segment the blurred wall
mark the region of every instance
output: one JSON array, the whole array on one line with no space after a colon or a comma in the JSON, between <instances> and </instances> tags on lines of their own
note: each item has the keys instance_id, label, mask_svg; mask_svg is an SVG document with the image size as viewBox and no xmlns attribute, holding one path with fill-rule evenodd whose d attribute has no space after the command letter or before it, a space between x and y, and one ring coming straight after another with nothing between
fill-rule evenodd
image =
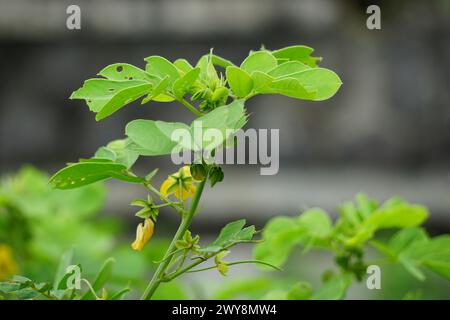
<instances>
[{"instance_id":1,"label":"blurred wall","mask_svg":"<svg viewBox=\"0 0 450 320\"><path fill-rule=\"evenodd\" d=\"M71 1L53 0L0 0L0 174L11 171L28 162L52 172L80 156L90 156L97 148L111 140L123 137L125 124L135 118L189 121L192 116L175 105L154 103L141 107L135 103L98 124L81 101L68 101L69 94L109 63L127 62L144 67L143 57L156 54L170 58L187 57L192 63L212 47L219 54L239 64L249 51L263 45L274 49L291 44L306 44L316 49L316 54L324 57L322 65L333 69L342 77L344 84L336 96L326 102L301 102L282 97L258 97L250 101L248 108L252 114L248 127L280 129L280 174L270 177L260 177L257 166L226 166L226 181L210 192L203 208L219 224L235 215L259 222L277 214L297 214L302 207L321 206L330 210L341 201L349 199L357 192L364 191L381 200L396 194L428 205L433 213L431 220L436 228L450 229L450 107L449 73L450 69L450 6L447 0L418 1L258 0L156 0L152 1L98 0ZM109 206L114 213L129 214L128 202L140 191L113 183ZM367 30L365 10L369 4L380 4L382 11L382 30ZM69 4L79 4L82 12L82 30L72 31L66 29L66 9ZM167 157L157 157L139 162L142 173L159 166L164 174L174 170Z\"/></svg>"}]
</instances>

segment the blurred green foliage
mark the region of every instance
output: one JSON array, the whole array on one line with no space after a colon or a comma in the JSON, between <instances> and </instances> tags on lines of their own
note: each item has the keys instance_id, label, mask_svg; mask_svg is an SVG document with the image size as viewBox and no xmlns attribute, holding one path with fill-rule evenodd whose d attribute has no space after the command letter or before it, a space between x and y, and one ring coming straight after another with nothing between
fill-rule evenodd
<instances>
[{"instance_id":1,"label":"blurred green foliage","mask_svg":"<svg viewBox=\"0 0 450 320\"><path fill-rule=\"evenodd\" d=\"M13 271L36 281L50 281L54 278L63 255L69 251L73 251L72 262L81 265L86 276L94 278L99 268L108 257L113 257L115 262L111 278L107 286L113 291L127 286L140 291L143 279L148 279L154 270L153 262L162 258L162 254L168 245L168 241L161 239L154 239L150 248L141 254L130 249L130 239L123 228L126 223L117 218L100 214L103 209L107 193L106 187L100 182L79 189L63 191L52 188L49 184L49 176L31 166L23 167L17 174L2 177L0 184L0 244L11 252L11 257L3 263L15 263L17 267ZM187 298L183 289L176 283L171 287L165 288L158 293L158 298ZM3 274L4 279L14 274Z\"/></svg>"}]
</instances>

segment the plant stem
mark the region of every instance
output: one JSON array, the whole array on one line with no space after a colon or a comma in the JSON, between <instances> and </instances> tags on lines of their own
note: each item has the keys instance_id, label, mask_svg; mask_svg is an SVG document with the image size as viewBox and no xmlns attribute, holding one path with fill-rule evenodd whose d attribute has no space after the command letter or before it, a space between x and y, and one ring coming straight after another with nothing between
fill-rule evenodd
<instances>
[{"instance_id":1,"label":"plant stem","mask_svg":"<svg viewBox=\"0 0 450 320\"><path fill-rule=\"evenodd\" d=\"M181 100L177 100L181 103L188 109L196 115L199 116L200 116L204 115L191 104L184 99L179 99Z\"/></svg>"},{"instance_id":2,"label":"plant stem","mask_svg":"<svg viewBox=\"0 0 450 320\"><path fill-rule=\"evenodd\" d=\"M244 260L240 261L232 262L227 262L226 265L230 266L234 265L243 264L259 264L263 265L268 266L275 269L279 271L283 271L280 268L269 263L259 260ZM186 271L186 273L192 273L209 270L214 269L218 266L215 265L213 266L211 266L199 269L191 270Z\"/></svg>"},{"instance_id":3,"label":"plant stem","mask_svg":"<svg viewBox=\"0 0 450 320\"><path fill-rule=\"evenodd\" d=\"M147 300L151 298L158 287L162 281L162 279L172 259L171 255L176 248L175 243L181 239L190 226L194 215L195 215L207 178L206 176L205 179L200 182L194 195L187 213L183 215L182 220L177 231L174 236L164 256L163 261L159 265L150 282L142 295L141 300Z\"/></svg>"}]
</instances>

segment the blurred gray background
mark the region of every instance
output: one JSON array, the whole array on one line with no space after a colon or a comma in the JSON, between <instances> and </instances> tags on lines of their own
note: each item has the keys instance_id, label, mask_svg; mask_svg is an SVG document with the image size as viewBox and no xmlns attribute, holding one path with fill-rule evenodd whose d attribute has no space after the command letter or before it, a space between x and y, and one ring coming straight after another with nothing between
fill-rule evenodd
<instances>
[{"instance_id":1,"label":"blurred gray background","mask_svg":"<svg viewBox=\"0 0 450 320\"><path fill-rule=\"evenodd\" d=\"M258 49L263 43L269 50L298 43L316 48L315 54L324 58L322 65L336 71L345 83L335 97L325 102L303 102L279 96L256 97L249 102L250 121L248 128L280 128L280 172L274 176L260 176L258 165L225 166L225 182L207 192L202 208L207 219L198 219L198 228L214 232L224 223L236 217L244 217L261 227L268 218L275 215L296 215L302 208L317 206L333 211L336 205L362 191L379 200L398 195L429 206L432 213L429 225L435 232L450 231L450 3L443 0L420 1L258 0L156 0L152 1L98 0L71 1L55 0L0 0L0 174L13 171L25 164L32 164L53 173L67 162L92 155L98 147L123 136L126 123L135 118L189 121L193 118L188 112L176 105L157 103L129 106L98 124L82 101L69 101L68 97L86 79L92 77L106 65L117 62L128 62L144 68L144 57L157 54L173 59L185 57L193 63L213 46L216 53L239 64L251 49ZM107 212L133 217L128 203L142 191L133 187L112 182ZM144 173L158 166L161 170L160 181L175 169L167 156L139 160L138 171ZM382 30L367 30L365 9L371 4L379 4L382 11ZM80 5L82 15L82 29L73 31L66 29L66 7L71 4Z\"/></svg>"}]
</instances>

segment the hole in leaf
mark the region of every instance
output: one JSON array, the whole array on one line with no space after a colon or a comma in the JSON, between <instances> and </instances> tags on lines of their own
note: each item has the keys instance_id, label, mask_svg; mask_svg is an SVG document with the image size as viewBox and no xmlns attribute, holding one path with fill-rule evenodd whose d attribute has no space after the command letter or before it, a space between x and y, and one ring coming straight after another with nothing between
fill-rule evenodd
<instances>
[{"instance_id":1,"label":"hole in leaf","mask_svg":"<svg viewBox=\"0 0 450 320\"><path fill-rule=\"evenodd\" d=\"M116 70L118 71L116 72L122 72L123 70L123 66L117 66Z\"/></svg>"},{"instance_id":2,"label":"hole in leaf","mask_svg":"<svg viewBox=\"0 0 450 320\"><path fill-rule=\"evenodd\" d=\"M112 92L116 89L112 88L107 89L111 92Z\"/></svg>"}]
</instances>

